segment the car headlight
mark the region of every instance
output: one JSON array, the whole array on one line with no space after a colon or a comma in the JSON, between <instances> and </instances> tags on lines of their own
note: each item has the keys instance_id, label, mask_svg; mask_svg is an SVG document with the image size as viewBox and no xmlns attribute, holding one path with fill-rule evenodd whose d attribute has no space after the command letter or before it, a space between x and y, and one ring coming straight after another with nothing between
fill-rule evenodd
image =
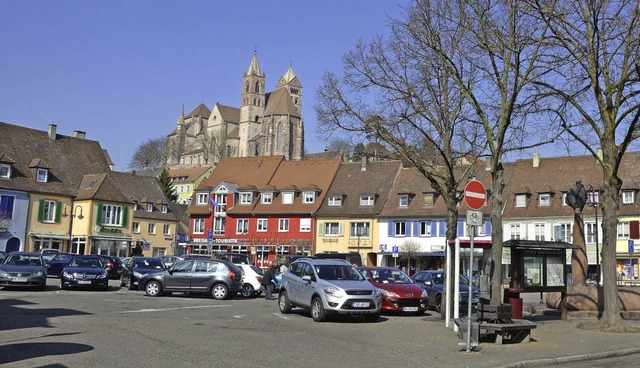
<instances>
[{"instance_id":1,"label":"car headlight","mask_svg":"<svg viewBox=\"0 0 640 368\"><path fill-rule=\"evenodd\" d=\"M96 278L103 279L108 277L108 273L106 271L104 272L97 276L99 277Z\"/></svg>"},{"instance_id":2,"label":"car headlight","mask_svg":"<svg viewBox=\"0 0 640 368\"><path fill-rule=\"evenodd\" d=\"M68 278L72 278L72 274L69 273L65 271L63 271L62 274L63 277Z\"/></svg>"},{"instance_id":3,"label":"car headlight","mask_svg":"<svg viewBox=\"0 0 640 368\"><path fill-rule=\"evenodd\" d=\"M380 292L385 296L388 298L393 298L391 297L399 298L399 295L395 293L384 289L380 289Z\"/></svg>"},{"instance_id":4,"label":"car headlight","mask_svg":"<svg viewBox=\"0 0 640 368\"><path fill-rule=\"evenodd\" d=\"M423 298L428 297L428 293L427 291L423 289L422 291L421 298Z\"/></svg>"},{"instance_id":5,"label":"car headlight","mask_svg":"<svg viewBox=\"0 0 640 368\"><path fill-rule=\"evenodd\" d=\"M377 297L381 297L381 289L377 288L375 288L374 292L374 296Z\"/></svg>"},{"instance_id":6,"label":"car headlight","mask_svg":"<svg viewBox=\"0 0 640 368\"><path fill-rule=\"evenodd\" d=\"M34 273L30 276L33 277L40 277L44 276L44 273L41 271L39 271Z\"/></svg>"},{"instance_id":7,"label":"car headlight","mask_svg":"<svg viewBox=\"0 0 640 368\"><path fill-rule=\"evenodd\" d=\"M9 277L9 273L5 271L1 270L0 271L0 277Z\"/></svg>"},{"instance_id":8,"label":"car headlight","mask_svg":"<svg viewBox=\"0 0 640 368\"><path fill-rule=\"evenodd\" d=\"M133 272L133 276L138 279L142 278L143 276L144 275L139 272Z\"/></svg>"},{"instance_id":9,"label":"car headlight","mask_svg":"<svg viewBox=\"0 0 640 368\"><path fill-rule=\"evenodd\" d=\"M345 296L345 294L343 290L339 288L333 287L324 287L323 289L326 294L339 298Z\"/></svg>"}]
</instances>

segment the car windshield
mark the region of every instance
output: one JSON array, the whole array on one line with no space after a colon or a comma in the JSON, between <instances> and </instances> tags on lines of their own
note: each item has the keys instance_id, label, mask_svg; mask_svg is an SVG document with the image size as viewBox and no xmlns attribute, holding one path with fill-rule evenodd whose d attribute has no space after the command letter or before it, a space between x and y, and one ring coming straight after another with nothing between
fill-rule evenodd
<instances>
[{"instance_id":1,"label":"car windshield","mask_svg":"<svg viewBox=\"0 0 640 368\"><path fill-rule=\"evenodd\" d=\"M439 272L441 273L432 273L433 282L437 285L442 285L444 284L445 276L443 272ZM468 281L467 278L462 275L460 275L460 281L459 281L461 285L468 285Z\"/></svg>"},{"instance_id":2,"label":"car windshield","mask_svg":"<svg viewBox=\"0 0 640 368\"><path fill-rule=\"evenodd\" d=\"M43 260L48 261L50 261L54 259L58 254L59 253L43 253L42 256Z\"/></svg>"},{"instance_id":3,"label":"car windshield","mask_svg":"<svg viewBox=\"0 0 640 368\"><path fill-rule=\"evenodd\" d=\"M4 263L9 265L26 266L41 266L42 264L41 258L39 256L31 255L26 255L9 255L7 259L6 259Z\"/></svg>"},{"instance_id":4,"label":"car windshield","mask_svg":"<svg viewBox=\"0 0 640 368\"><path fill-rule=\"evenodd\" d=\"M250 265L250 268L259 275L263 275L263 271L254 265Z\"/></svg>"},{"instance_id":5,"label":"car windshield","mask_svg":"<svg viewBox=\"0 0 640 368\"><path fill-rule=\"evenodd\" d=\"M50 260L60 260L65 261L69 260L72 256L70 254L58 253L59 254L55 254L53 258Z\"/></svg>"},{"instance_id":6,"label":"car windshield","mask_svg":"<svg viewBox=\"0 0 640 368\"><path fill-rule=\"evenodd\" d=\"M369 271L374 281L379 283L402 284L410 284L414 282L403 272L399 270L393 270L381 269L383 270L375 269L368 270Z\"/></svg>"},{"instance_id":7,"label":"car windshield","mask_svg":"<svg viewBox=\"0 0 640 368\"><path fill-rule=\"evenodd\" d=\"M72 267L93 268L103 268L102 264L99 259L95 258L81 259L83 258L74 258L69 262L68 266Z\"/></svg>"},{"instance_id":8,"label":"car windshield","mask_svg":"<svg viewBox=\"0 0 640 368\"><path fill-rule=\"evenodd\" d=\"M315 267L318 275L321 279L330 280L343 280L360 281L364 280L363 276L356 268L351 265L316 265Z\"/></svg>"},{"instance_id":9,"label":"car windshield","mask_svg":"<svg viewBox=\"0 0 640 368\"><path fill-rule=\"evenodd\" d=\"M164 269L165 267L161 260L156 259L136 259L134 262L134 267L147 268Z\"/></svg>"}]
</instances>

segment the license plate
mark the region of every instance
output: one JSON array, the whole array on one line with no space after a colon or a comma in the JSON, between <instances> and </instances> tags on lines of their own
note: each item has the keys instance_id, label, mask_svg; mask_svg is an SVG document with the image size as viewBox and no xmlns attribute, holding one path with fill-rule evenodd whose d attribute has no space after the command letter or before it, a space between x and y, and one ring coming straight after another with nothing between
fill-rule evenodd
<instances>
[{"instance_id":1,"label":"license plate","mask_svg":"<svg viewBox=\"0 0 640 368\"><path fill-rule=\"evenodd\" d=\"M353 302L352 305L353 308L366 308L370 307L370 302Z\"/></svg>"},{"instance_id":2,"label":"license plate","mask_svg":"<svg viewBox=\"0 0 640 368\"><path fill-rule=\"evenodd\" d=\"M479 302L479 298L472 298L472 303L478 303Z\"/></svg>"},{"instance_id":3,"label":"license plate","mask_svg":"<svg viewBox=\"0 0 640 368\"><path fill-rule=\"evenodd\" d=\"M77 281L78 284L91 284L91 281L81 280Z\"/></svg>"},{"instance_id":4,"label":"license plate","mask_svg":"<svg viewBox=\"0 0 640 368\"><path fill-rule=\"evenodd\" d=\"M14 277L10 279L12 280L10 281L15 282L27 282L27 278L25 277Z\"/></svg>"},{"instance_id":5,"label":"license plate","mask_svg":"<svg viewBox=\"0 0 640 368\"><path fill-rule=\"evenodd\" d=\"M403 307L403 309L402 310L406 312L416 312L418 311L418 307Z\"/></svg>"}]
</instances>

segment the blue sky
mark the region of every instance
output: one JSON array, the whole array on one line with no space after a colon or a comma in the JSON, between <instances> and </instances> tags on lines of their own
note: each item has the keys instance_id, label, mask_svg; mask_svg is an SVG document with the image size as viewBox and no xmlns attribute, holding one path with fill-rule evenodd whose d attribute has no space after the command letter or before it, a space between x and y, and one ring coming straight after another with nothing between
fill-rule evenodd
<instances>
[{"instance_id":1,"label":"blue sky","mask_svg":"<svg viewBox=\"0 0 640 368\"><path fill-rule=\"evenodd\" d=\"M316 135L315 96L321 75L326 71L341 72L342 55L352 49L360 38L366 40L377 34L387 32L389 17L397 19L408 0L238 1L198 1L194 0L168 1L40 1L0 0L0 121L45 130L50 123L57 123L59 134L72 135L74 130L86 131L88 139L97 140L108 150L118 171L127 170L133 152L145 140L165 136L174 129L183 103L187 113L203 101L210 109L216 103L239 107L242 74L247 69L256 48L262 70L267 73L267 89L272 90L291 63L304 88L303 103L307 152L321 152L325 145Z\"/></svg>"}]
</instances>

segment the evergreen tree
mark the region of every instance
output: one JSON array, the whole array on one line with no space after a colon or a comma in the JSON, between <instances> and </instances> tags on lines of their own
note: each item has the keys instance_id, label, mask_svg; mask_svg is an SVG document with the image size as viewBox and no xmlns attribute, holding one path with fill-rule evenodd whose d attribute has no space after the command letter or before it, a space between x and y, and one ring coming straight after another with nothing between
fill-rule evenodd
<instances>
[{"instance_id":1,"label":"evergreen tree","mask_svg":"<svg viewBox=\"0 0 640 368\"><path fill-rule=\"evenodd\" d=\"M171 203L176 203L178 199L178 196L175 190L172 186L172 181L170 176L169 176L167 168L164 168L160 173L158 177L161 187L167 198Z\"/></svg>"},{"instance_id":2,"label":"evergreen tree","mask_svg":"<svg viewBox=\"0 0 640 368\"><path fill-rule=\"evenodd\" d=\"M365 148L363 143L359 142L355 146L353 150L352 161L353 162L357 162L361 161L362 157L366 156L365 152Z\"/></svg>"}]
</instances>

